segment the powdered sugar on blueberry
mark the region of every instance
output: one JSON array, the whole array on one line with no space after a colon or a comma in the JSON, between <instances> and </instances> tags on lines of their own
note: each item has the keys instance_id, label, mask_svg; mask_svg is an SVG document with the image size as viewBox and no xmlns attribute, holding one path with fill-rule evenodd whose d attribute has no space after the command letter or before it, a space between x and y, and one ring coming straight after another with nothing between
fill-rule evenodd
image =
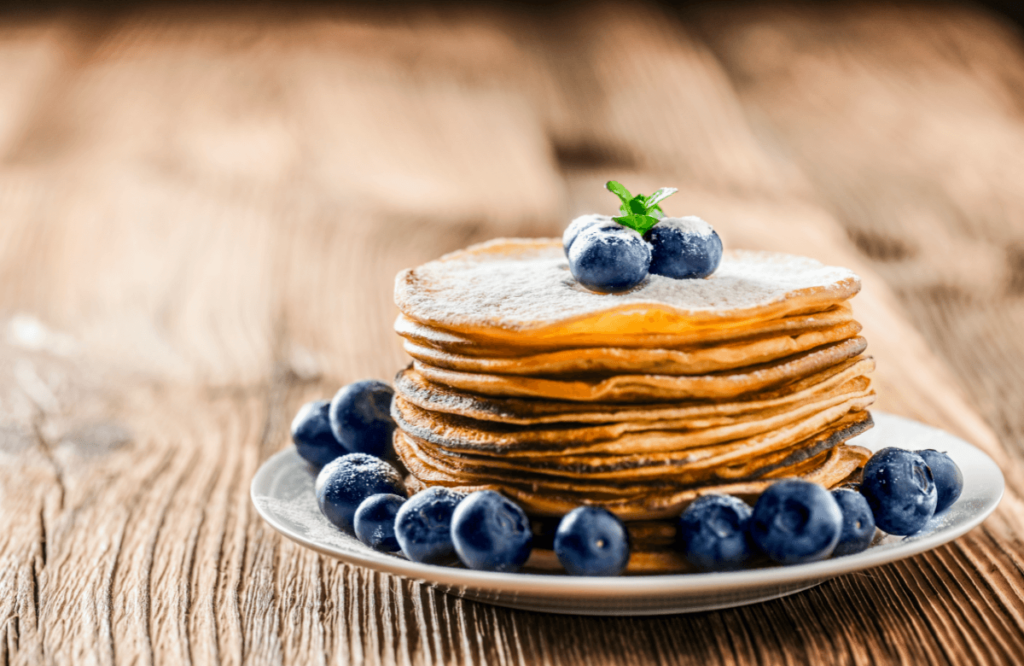
<instances>
[{"instance_id":1,"label":"powdered sugar on blueberry","mask_svg":"<svg viewBox=\"0 0 1024 666\"><path fill-rule=\"evenodd\" d=\"M657 227L672 228L689 235L705 238L710 236L715 233L711 225L702 219L696 216L687 216L683 217L667 217L659 221Z\"/></svg>"}]
</instances>

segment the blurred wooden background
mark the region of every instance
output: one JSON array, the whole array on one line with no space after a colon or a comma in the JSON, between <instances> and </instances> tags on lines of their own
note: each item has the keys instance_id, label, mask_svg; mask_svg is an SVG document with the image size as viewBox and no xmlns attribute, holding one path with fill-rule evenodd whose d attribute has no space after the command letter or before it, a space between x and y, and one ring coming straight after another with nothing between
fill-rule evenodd
<instances>
[{"instance_id":1,"label":"blurred wooden background","mask_svg":"<svg viewBox=\"0 0 1024 666\"><path fill-rule=\"evenodd\" d=\"M760 664L773 663L1020 663L1024 658L1024 408L1024 39L997 15L962 5L664 5L606 2L552 5L235 6L0 13L0 656L4 663ZM287 425L299 404L361 377L389 378L407 361L391 329L393 274L450 250L498 235L556 235L577 212L615 208L601 184L613 176L635 189L678 186L669 213L702 215L720 230L727 246L787 249L860 270L866 289L854 302L879 365L880 409L906 414L959 433L990 452L1004 468L1011 492L987 524L947 546L900 563L841 578L783 601L692 616L611 619L547 616L459 601L414 583L341 565L280 539L250 507L247 485L261 461L288 444Z\"/></svg>"}]
</instances>

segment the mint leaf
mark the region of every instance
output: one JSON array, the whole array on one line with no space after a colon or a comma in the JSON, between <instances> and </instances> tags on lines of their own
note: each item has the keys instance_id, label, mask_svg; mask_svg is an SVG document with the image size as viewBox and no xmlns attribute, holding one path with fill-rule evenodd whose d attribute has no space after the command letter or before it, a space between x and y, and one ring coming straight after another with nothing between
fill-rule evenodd
<instances>
[{"instance_id":1,"label":"mint leaf","mask_svg":"<svg viewBox=\"0 0 1024 666\"><path fill-rule=\"evenodd\" d=\"M643 235L665 217L659 203L679 190L675 188L661 188L649 196L645 196L641 194L634 196L622 185L615 181L607 181L606 188L621 200L620 210L623 216L612 218L618 223Z\"/></svg>"},{"instance_id":2,"label":"mint leaf","mask_svg":"<svg viewBox=\"0 0 1024 666\"><path fill-rule=\"evenodd\" d=\"M634 214L613 218L613 220L620 224L636 231L642 236L659 222L658 218L644 214Z\"/></svg>"},{"instance_id":3,"label":"mint leaf","mask_svg":"<svg viewBox=\"0 0 1024 666\"><path fill-rule=\"evenodd\" d=\"M627 212L625 208L630 200L633 199L633 195L621 184L612 180L607 182L605 187L622 201L623 212Z\"/></svg>"},{"instance_id":4,"label":"mint leaf","mask_svg":"<svg viewBox=\"0 0 1024 666\"><path fill-rule=\"evenodd\" d=\"M649 196L645 198L646 206L650 209L655 209L661 212L660 206L658 204L665 199L679 191L677 188L661 188Z\"/></svg>"},{"instance_id":5,"label":"mint leaf","mask_svg":"<svg viewBox=\"0 0 1024 666\"><path fill-rule=\"evenodd\" d=\"M618 217L613 217L612 219L619 224L628 228L636 230L643 225L634 219L638 216L630 215L626 215Z\"/></svg>"},{"instance_id":6,"label":"mint leaf","mask_svg":"<svg viewBox=\"0 0 1024 666\"><path fill-rule=\"evenodd\" d=\"M659 218L649 215L640 216L641 228L636 230L643 236L645 234L659 222Z\"/></svg>"},{"instance_id":7,"label":"mint leaf","mask_svg":"<svg viewBox=\"0 0 1024 666\"><path fill-rule=\"evenodd\" d=\"M648 210L643 195L638 195L628 201L626 205L627 211L623 211L629 214L642 216L647 215Z\"/></svg>"}]
</instances>

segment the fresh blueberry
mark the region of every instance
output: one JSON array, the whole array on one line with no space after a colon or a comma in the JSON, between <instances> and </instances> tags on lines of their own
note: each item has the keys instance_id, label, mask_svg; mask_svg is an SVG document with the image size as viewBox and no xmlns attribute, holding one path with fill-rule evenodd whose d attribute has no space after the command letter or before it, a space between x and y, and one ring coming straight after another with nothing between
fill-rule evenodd
<instances>
[{"instance_id":1,"label":"fresh blueberry","mask_svg":"<svg viewBox=\"0 0 1024 666\"><path fill-rule=\"evenodd\" d=\"M395 535L395 518L399 509L406 500L401 496L393 494L375 494L365 499L357 508L353 520L355 534L363 543L377 550L388 552L395 552L401 549Z\"/></svg>"},{"instance_id":2,"label":"fresh blueberry","mask_svg":"<svg viewBox=\"0 0 1024 666\"><path fill-rule=\"evenodd\" d=\"M578 217L573 220L563 233L563 248L567 257L571 246L579 234L586 229L596 224L613 222L612 217L603 215L590 214Z\"/></svg>"},{"instance_id":3,"label":"fresh blueberry","mask_svg":"<svg viewBox=\"0 0 1024 666\"><path fill-rule=\"evenodd\" d=\"M651 248L636 231L611 221L594 224L579 233L569 250L568 257L570 270L578 282L590 290L608 293L615 293L629 290L641 282L647 276L651 258Z\"/></svg>"},{"instance_id":4,"label":"fresh blueberry","mask_svg":"<svg viewBox=\"0 0 1024 666\"><path fill-rule=\"evenodd\" d=\"M750 525L750 535L756 545L774 561L784 564L793 564L816 561L826 558L831 554L840 537L843 524L842 511L828 490L817 484L797 479L776 482L763 492L754 507Z\"/></svg>"},{"instance_id":5,"label":"fresh blueberry","mask_svg":"<svg viewBox=\"0 0 1024 666\"><path fill-rule=\"evenodd\" d=\"M299 410L291 424L291 435L300 456L313 465L320 467L349 452L337 440L331 430L328 412L330 403L326 401L314 401L305 404Z\"/></svg>"},{"instance_id":6,"label":"fresh blueberry","mask_svg":"<svg viewBox=\"0 0 1024 666\"><path fill-rule=\"evenodd\" d=\"M335 437L350 452L364 453L382 458L387 456L395 424L389 412L394 391L388 384L374 380L363 380L348 385L339 390L331 402L329 412L331 429Z\"/></svg>"},{"instance_id":7,"label":"fresh blueberry","mask_svg":"<svg viewBox=\"0 0 1024 666\"><path fill-rule=\"evenodd\" d=\"M678 279L693 278L704 278L712 274L718 267L722 257L723 247L721 239L709 224L697 217L690 216L679 218L664 218L645 234L644 238L652 247L652 256L649 273Z\"/></svg>"},{"instance_id":8,"label":"fresh blueberry","mask_svg":"<svg viewBox=\"0 0 1024 666\"><path fill-rule=\"evenodd\" d=\"M515 572L527 561L532 548L532 536L529 519L520 507L495 491L485 490L472 493L460 502L452 517L451 534L456 553L463 564L472 569L488 571Z\"/></svg>"},{"instance_id":9,"label":"fresh blueberry","mask_svg":"<svg viewBox=\"0 0 1024 666\"><path fill-rule=\"evenodd\" d=\"M866 549L872 542L876 529L874 517L866 498L858 492L844 487L832 491L832 496L842 511L843 523L839 540L833 552L833 556L841 556L859 553Z\"/></svg>"},{"instance_id":10,"label":"fresh blueberry","mask_svg":"<svg viewBox=\"0 0 1024 666\"><path fill-rule=\"evenodd\" d=\"M945 453L934 450L917 451L931 470L935 483L938 496L935 513L943 511L954 503L961 495L964 483L962 472L953 460Z\"/></svg>"},{"instance_id":11,"label":"fresh blueberry","mask_svg":"<svg viewBox=\"0 0 1024 666\"><path fill-rule=\"evenodd\" d=\"M751 507L737 498L725 495L712 494L700 497L690 504L680 517L678 534L683 553L687 560L696 567L709 571L735 569L751 558L753 550L748 535L748 525L752 512Z\"/></svg>"},{"instance_id":12,"label":"fresh blueberry","mask_svg":"<svg viewBox=\"0 0 1024 666\"><path fill-rule=\"evenodd\" d=\"M454 558L455 554L451 531L452 516L458 504L465 495L443 487L431 487L413 496L400 508L395 520L395 534L404 554L412 561L433 564L445 564Z\"/></svg>"},{"instance_id":13,"label":"fresh blueberry","mask_svg":"<svg viewBox=\"0 0 1024 666\"><path fill-rule=\"evenodd\" d=\"M921 530L935 512L938 496L932 472L925 460L915 452L890 447L880 450L871 457L865 465L862 476L861 491L871 507L877 526L884 531L896 535L911 535Z\"/></svg>"},{"instance_id":14,"label":"fresh blueberry","mask_svg":"<svg viewBox=\"0 0 1024 666\"><path fill-rule=\"evenodd\" d=\"M397 471L390 465L376 457L360 453L351 453L340 457L324 466L317 477L315 484L315 493L320 510L331 523L344 530L349 531L353 530L353 520L357 507L369 496L382 493L395 494L403 494L401 477Z\"/></svg>"},{"instance_id":15,"label":"fresh blueberry","mask_svg":"<svg viewBox=\"0 0 1024 666\"><path fill-rule=\"evenodd\" d=\"M562 518L555 533L554 550L560 563L569 574L580 576L614 576L620 574L627 566L630 555L628 532L623 524L614 514L600 507L582 506L571 511Z\"/></svg>"}]
</instances>

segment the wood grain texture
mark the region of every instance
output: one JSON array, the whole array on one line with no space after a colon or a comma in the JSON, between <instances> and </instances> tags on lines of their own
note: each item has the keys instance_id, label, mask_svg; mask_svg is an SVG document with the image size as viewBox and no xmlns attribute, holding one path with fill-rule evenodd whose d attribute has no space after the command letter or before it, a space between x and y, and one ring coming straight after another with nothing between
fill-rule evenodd
<instances>
[{"instance_id":1,"label":"wood grain texture","mask_svg":"<svg viewBox=\"0 0 1024 666\"><path fill-rule=\"evenodd\" d=\"M4 663L277 664L1020 663L1024 658L1024 424L1016 400L1024 393L1022 172L1024 46L1018 34L977 10L943 6L705 6L680 10L612 3L517 10L500 6L145 10L100 15L66 12L0 21L0 522L0 658ZM679 184L669 209L711 219L730 246L798 251L857 269L866 285L854 303L879 365L879 407L948 428L986 449L1004 468L1011 490L991 520L950 545L899 563L840 578L788 599L718 612L648 619L547 616L466 602L413 582L343 565L281 539L253 512L248 484L259 463L288 444L288 422L299 405L358 378L388 378L407 361L392 328L391 286L395 271L496 235L556 235L573 214L609 205L601 184L611 176L645 187Z\"/></svg>"}]
</instances>

